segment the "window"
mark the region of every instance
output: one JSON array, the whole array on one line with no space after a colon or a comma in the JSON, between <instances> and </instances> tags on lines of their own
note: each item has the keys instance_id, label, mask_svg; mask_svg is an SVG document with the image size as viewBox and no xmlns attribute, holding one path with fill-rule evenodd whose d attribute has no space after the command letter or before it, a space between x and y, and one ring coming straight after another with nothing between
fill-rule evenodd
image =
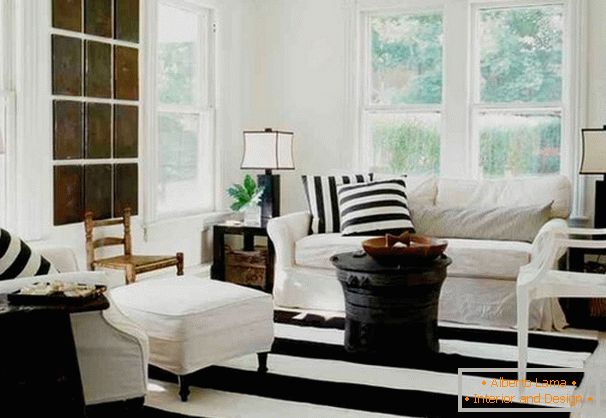
<instances>
[{"instance_id":1,"label":"window","mask_svg":"<svg viewBox=\"0 0 606 418\"><path fill-rule=\"evenodd\" d=\"M7 179L8 169L7 171L6 144L7 131L6 127L7 123L6 112L6 102L5 93L0 89L0 225L6 225L7 215Z\"/></svg>"},{"instance_id":2,"label":"window","mask_svg":"<svg viewBox=\"0 0 606 418\"><path fill-rule=\"evenodd\" d=\"M9 182L10 177L8 156L12 138L14 134L14 92L10 90L12 89L11 47L11 42L13 35L12 30L13 26L11 23L12 19L8 2L2 2L0 5L0 225L7 226L9 219L8 213L9 209L8 204Z\"/></svg>"},{"instance_id":3,"label":"window","mask_svg":"<svg viewBox=\"0 0 606 418\"><path fill-rule=\"evenodd\" d=\"M155 205L154 212L157 218L178 214L185 214L213 210L213 126L212 51L211 11L186 2L160 1L157 10L155 85L151 87L155 92L156 109L155 116L156 135L155 148Z\"/></svg>"},{"instance_id":4,"label":"window","mask_svg":"<svg viewBox=\"0 0 606 418\"><path fill-rule=\"evenodd\" d=\"M561 173L572 177L580 112L571 102L580 100L576 62L582 62L579 56L580 36L577 29L582 24L581 5L570 0L365 0L356 5L357 31L351 54L358 59L351 81L351 96L355 98L351 128L359 144L356 164L361 168L393 173L438 174L449 177L490 178L529 176Z\"/></svg>"},{"instance_id":5,"label":"window","mask_svg":"<svg viewBox=\"0 0 606 418\"><path fill-rule=\"evenodd\" d=\"M383 171L424 174L439 172L440 155L442 100L442 13L431 13L414 14L366 14L365 61L365 83L363 112L364 142L368 148L363 154L367 156L366 164Z\"/></svg>"},{"instance_id":6,"label":"window","mask_svg":"<svg viewBox=\"0 0 606 418\"><path fill-rule=\"evenodd\" d=\"M562 166L561 160L564 104L563 99L563 81L564 5L538 5L534 6L479 8L475 10L475 34L473 41L475 58L474 79L474 99L472 107L474 137L476 141L478 176L483 177L506 177L560 173Z\"/></svg>"}]
</instances>

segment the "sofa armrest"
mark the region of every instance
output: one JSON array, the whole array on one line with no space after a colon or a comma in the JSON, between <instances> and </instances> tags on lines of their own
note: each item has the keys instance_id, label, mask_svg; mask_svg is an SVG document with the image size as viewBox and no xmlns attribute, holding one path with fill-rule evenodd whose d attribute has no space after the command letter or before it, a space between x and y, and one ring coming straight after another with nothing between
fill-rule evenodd
<instances>
[{"instance_id":1,"label":"sofa armrest","mask_svg":"<svg viewBox=\"0 0 606 418\"><path fill-rule=\"evenodd\" d=\"M293 266L295 262L295 242L308 235L311 218L310 214L306 212L297 212L291 214L271 219L267 225L267 232L274 245L276 253L276 265L281 268L287 268Z\"/></svg>"},{"instance_id":2,"label":"sofa armrest","mask_svg":"<svg viewBox=\"0 0 606 418\"><path fill-rule=\"evenodd\" d=\"M531 256L531 260L537 258L537 257L547 243L549 234L547 234L551 231L565 229L568 227L567 220L560 218L552 218L547 222L543 225L537 234L532 244Z\"/></svg>"}]
</instances>

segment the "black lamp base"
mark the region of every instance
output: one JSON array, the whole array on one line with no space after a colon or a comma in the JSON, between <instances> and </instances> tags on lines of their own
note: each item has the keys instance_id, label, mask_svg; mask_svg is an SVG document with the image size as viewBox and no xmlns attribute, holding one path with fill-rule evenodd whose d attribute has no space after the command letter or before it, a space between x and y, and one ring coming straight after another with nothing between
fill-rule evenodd
<instances>
[{"instance_id":1,"label":"black lamp base","mask_svg":"<svg viewBox=\"0 0 606 418\"><path fill-rule=\"evenodd\" d=\"M264 189L263 195L260 202L261 208L261 226L265 227L270 219L280 215L280 176L272 174L271 170L266 170L265 174L258 175L258 183L259 187L263 187Z\"/></svg>"},{"instance_id":2,"label":"black lamp base","mask_svg":"<svg viewBox=\"0 0 606 418\"><path fill-rule=\"evenodd\" d=\"M606 177L605 179L597 180L595 184L595 195L594 218L594 228L606 228Z\"/></svg>"}]
</instances>

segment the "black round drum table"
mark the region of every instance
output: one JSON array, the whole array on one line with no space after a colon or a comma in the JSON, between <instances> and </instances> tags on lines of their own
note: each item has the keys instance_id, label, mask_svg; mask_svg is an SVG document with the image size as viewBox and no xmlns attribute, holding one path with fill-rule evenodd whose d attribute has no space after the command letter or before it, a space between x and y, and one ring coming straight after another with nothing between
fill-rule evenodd
<instances>
[{"instance_id":1,"label":"black round drum table","mask_svg":"<svg viewBox=\"0 0 606 418\"><path fill-rule=\"evenodd\" d=\"M337 277L343 287L346 309L344 345L348 352L363 354L400 355L404 354L423 355L439 352L439 345L437 330L438 305L441 288L447 272L447 266L453 261L444 255L432 260L412 260L392 265L380 264L365 253L361 251L338 254L330 258L337 271Z\"/></svg>"}]
</instances>

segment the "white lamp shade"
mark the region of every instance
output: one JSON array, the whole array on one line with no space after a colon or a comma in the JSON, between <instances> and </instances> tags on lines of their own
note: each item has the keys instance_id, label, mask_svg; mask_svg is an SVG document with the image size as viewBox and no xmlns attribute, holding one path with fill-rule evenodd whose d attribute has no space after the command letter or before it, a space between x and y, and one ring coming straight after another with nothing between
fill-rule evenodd
<instances>
[{"instance_id":1,"label":"white lamp shade","mask_svg":"<svg viewBox=\"0 0 606 418\"><path fill-rule=\"evenodd\" d=\"M244 131L244 152L241 169L294 169L293 148L293 144L294 134L291 132L277 131Z\"/></svg>"},{"instance_id":2,"label":"white lamp shade","mask_svg":"<svg viewBox=\"0 0 606 418\"><path fill-rule=\"evenodd\" d=\"M582 135L583 147L581 165L580 170L580 174L602 174L606 173L606 130L602 129L582 129Z\"/></svg>"}]
</instances>

